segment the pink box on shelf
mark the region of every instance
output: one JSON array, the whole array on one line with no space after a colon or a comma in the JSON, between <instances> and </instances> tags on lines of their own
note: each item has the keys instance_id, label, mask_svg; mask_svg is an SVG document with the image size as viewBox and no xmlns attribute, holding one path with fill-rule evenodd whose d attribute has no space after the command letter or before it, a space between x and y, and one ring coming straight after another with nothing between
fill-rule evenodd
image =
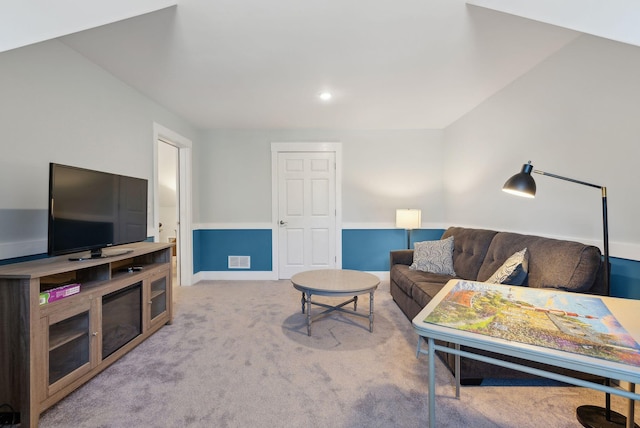
<instances>
[{"instance_id":1,"label":"pink box on shelf","mask_svg":"<svg viewBox=\"0 0 640 428\"><path fill-rule=\"evenodd\" d=\"M57 287L40 293L40 305L44 305L44 304L59 300L72 295L79 293L81 284L77 283L73 283Z\"/></svg>"}]
</instances>

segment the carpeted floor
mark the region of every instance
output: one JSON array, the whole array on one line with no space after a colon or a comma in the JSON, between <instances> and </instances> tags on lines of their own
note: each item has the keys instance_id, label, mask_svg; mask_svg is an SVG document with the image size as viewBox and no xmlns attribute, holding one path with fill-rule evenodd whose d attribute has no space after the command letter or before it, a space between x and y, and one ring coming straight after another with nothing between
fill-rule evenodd
<instances>
[{"instance_id":1,"label":"carpeted floor","mask_svg":"<svg viewBox=\"0 0 640 428\"><path fill-rule=\"evenodd\" d=\"M335 313L313 324L312 337L307 337L305 319L301 312L300 295L288 281L213 281L176 289L174 322L161 330L98 376L44 413L41 418L41 428L77 427L427 427L427 358L414 356L417 338L409 322L390 297L387 283L382 283L375 295L374 333L369 333L366 319ZM583 404L603 405L603 393L575 387L505 386L463 387L461 399L455 400L452 377L438 361L437 372L437 422L440 427L580 427L575 418L575 406ZM614 410L624 412L626 401L614 398ZM368 298L359 301L359 311L368 311Z\"/></svg>"}]
</instances>

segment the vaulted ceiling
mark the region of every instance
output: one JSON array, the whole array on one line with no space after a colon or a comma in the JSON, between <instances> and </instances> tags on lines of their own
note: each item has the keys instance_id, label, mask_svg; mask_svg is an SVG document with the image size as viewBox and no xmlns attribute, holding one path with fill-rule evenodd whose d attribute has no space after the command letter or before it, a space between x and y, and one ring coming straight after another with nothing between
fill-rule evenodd
<instances>
[{"instance_id":1,"label":"vaulted ceiling","mask_svg":"<svg viewBox=\"0 0 640 428\"><path fill-rule=\"evenodd\" d=\"M176 6L61 37L61 41L132 87L202 129L224 128L443 129L581 34L574 31L466 4L464 0L328 0L309 2L289 0L183 0ZM333 96L330 101L321 101L317 95L328 90Z\"/></svg>"}]
</instances>

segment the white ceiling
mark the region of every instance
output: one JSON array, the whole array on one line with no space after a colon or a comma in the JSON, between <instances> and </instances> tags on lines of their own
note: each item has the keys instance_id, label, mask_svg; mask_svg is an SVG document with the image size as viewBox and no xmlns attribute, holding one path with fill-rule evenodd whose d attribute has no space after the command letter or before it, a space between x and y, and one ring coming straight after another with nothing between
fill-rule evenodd
<instances>
[{"instance_id":1,"label":"white ceiling","mask_svg":"<svg viewBox=\"0 0 640 428\"><path fill-rule=\"evenodd\" d=\"M21 47L46 40L114 22L154 11L177 4L177 0L94 0L90 1L66 0L2 0L1 4L0 25L0 52Z\"/></svg>"},{"instance_id":2,"label":"white ceiling","mask_svg":"<svg viewBox=\"0 0 640 428\"><path fill-rule=\"evenodd\" d=\"M177 6L62 37L63 42L150 98L203 129L223 128L440 129L447 126L581 34L574 31L466 4L464 0L327 0L312 2L293 0L181 0ZM331 91L335 97L328 103L320 101L316 95L325 90Z\"/></svg>"},{"instance_id":3,"label":"white ceiling","mask_svg":"<svg viewBox=\"0 0 640 428\"><path fill-rule=\"evenodd\" d=\"M467 0L467 3L555 25L629 44L640 46L640 3L636 0L500 0Z\"/></svg>"}]
</instances>

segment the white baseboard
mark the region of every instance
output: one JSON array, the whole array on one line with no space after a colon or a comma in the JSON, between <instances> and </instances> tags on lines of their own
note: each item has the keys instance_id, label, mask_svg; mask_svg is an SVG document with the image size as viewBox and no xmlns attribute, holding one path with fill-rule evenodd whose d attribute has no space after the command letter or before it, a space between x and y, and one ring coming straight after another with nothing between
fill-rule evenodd
<instances>
[{"instance_id":1,"label":"white baseboard","mask_svg":"<svg viewBox=\"0 0 640 428\"><path fill-rule=\"evenodd\" d=\"M278 279L273 271L202 271L193 276L199 281L204 280L276 280Z\"/></svg>"},{"instance_id":2,"label":"white baseboard","mask_svg":"<svg viewBox=\"0 0 640 428\"><path fill-rule=\"evenodd\" d=\"M240 281L245 280L278 280L278 279L274 271L244 271L240 272L230 271L202 271L193 275L193 285L201 281L230 280L236 280ZM371 271L370 273L378 277L382 281L389 281L389 271Z\"/></svg>"}]
</instances>

